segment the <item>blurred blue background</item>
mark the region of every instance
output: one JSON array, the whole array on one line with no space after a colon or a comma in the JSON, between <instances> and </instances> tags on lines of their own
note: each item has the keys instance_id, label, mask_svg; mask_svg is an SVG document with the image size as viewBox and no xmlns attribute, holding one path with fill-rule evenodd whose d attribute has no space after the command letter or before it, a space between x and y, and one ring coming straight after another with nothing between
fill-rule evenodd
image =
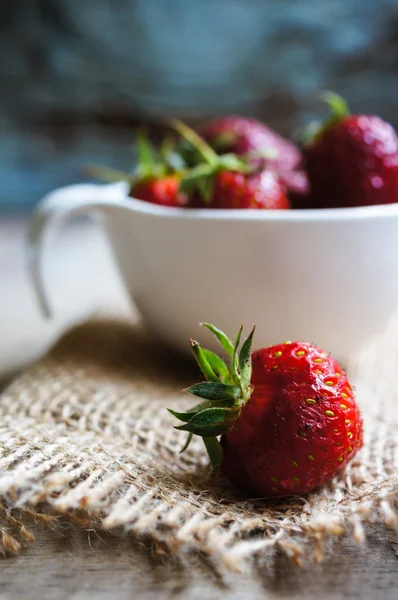
<instances>
[{"instance_id":1,"label":"blurred blue background","mask_svg":"<svg viewBox=\"0 0 398 600\"><path fill-rule=\"evenodd\" d=\"M398 126L398 0L213 0L0 0L0 128L0 211L7 213L29 210L46 192L55 187L83 180L81 168L84 163L95 162L128 169L132 160L131 146L135 128L142 119L160 127L170 116L178 116L192 123L215 114L237 112L262 118L283 134L291 135L320 108L316 100L317 91L326 88L343 93L355 112L375 112Z\"/></svg>"}]
</instances>

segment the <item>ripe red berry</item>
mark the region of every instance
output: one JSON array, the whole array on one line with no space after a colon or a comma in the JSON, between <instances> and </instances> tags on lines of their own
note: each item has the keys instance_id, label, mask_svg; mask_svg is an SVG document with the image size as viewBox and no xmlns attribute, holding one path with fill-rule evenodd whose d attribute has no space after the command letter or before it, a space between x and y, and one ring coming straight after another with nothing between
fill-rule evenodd
<instances>
[{"instance_id":1,"label":"ripe red berry","mask_svg":"<svg viewBox=\"0 0 398 600\"><path fill-rule=\"evenodd\" d=\"M275 152L274 158L267 159L267 166L276 170L288 171L297 169L302 161L302 156L298 147L275 132L263 123L255 119L232 115L214 120L202 126L200 132L203 138L219 153L227 153L231 152L238 155L246 155L254 151L265 151L270 150Z\"/></svg>"},{"instance_id":2,"label":"ripe red berry","mask_svg":"<svg viewBox=\"0 0 398 600\"><path fill-rule=\"evenodd\" d=\"M202 207L222 209L286 209L290 207L285 186L276 173L263 167L256 167L252 165L247 157L239 157L233 153L218 155L198 134L181 122L176 120L172 123L178 132L195 150L200 162L192 168L187 170L182 179L182 190L187 192L190 199L188 204L192 207Z\"/></svg>"},{"instance_id":3,"label":"ripe red berry","mask_svg":"<svg viewBox=\"0 0 398 600\"><path fill-rule=\"evenodd\" d=\"M267 497L304 494L324 484L340 471L362 446L362 420L347 376L335 360L312 344L303 342L288 342L256 351L250 356L253 331L239 350L242 327L239 331L234 344L220 331L209 325L231 357L229 368L215 355L193 343L193 351L208 381L191 387L187 391L206 400L187 413L170 412L186 423L178 428L203 437L213 463L220 466L225 475L236 485L252 495ZM215 440L221 434L221 447Z\"/></svg>"},{"instance_id":4,"label":"ripe red berry","mask_svg":"<svg viewBox=\"0 0 398 600\"><path fill-rule=\"evenodd\" d=\"M286 194L286 189L280 181L276 174L268 170L263 170L250 175L244 173L229 171L222 171L217 174L215 181L214 188L210 203L210 207L214 208L229 209L285 209L289 208L289 201Z\"/></svg>"},{"instance_id":5,"label":"ripe red berry","mask_svg":"<svg viewBox=\"0 0 398 600\"><path fill-rule=\"evenodd\" d=\"M274 346L252 353L252 379L253 391L249 402L244 406L237 422L222 438L224 456L222 468L231 481L257 495L272 496L306 493L328 481L343 467L362 444L362 426L351 387L345 374L335 360L311 344L294 342Z\"/></svg>"},{"instance_id":6,"label":"ripe red berry","mask_svg":"<svg viewBox=\"0 0 398 600\"><path fill-rule=\"evenodd\" d=\"M166 135L159 148L154 148L145 133L139 131L136 138L137 163L132 173L127 173L107 167L98 167L92 166L87 169L89 173L105 181L117 181L124 180L129 183L129 196L144 201L162 206L177 207L185 207L188 202L188 197L181 189L181 162L174 150L174 142Z\"/></svg>"},{"instance_id":7,"label":"ripe red berry","mask_svg":"<svg viewBox=\"0 0 398 600\"><path fill-rule=\"evenodd\" d=\"M132 186L129 195L132 197L152 203L164 206L182 207L187 205L188 200L186 194L180 191L180 178L175 175L169 175L156 179L148 179L138 182Z\"/></svg>"},{"instance_id":8,"label":"ripe red berry","mask_svg":"<svg viewBox=\"0 0 398 600\"><path fill-rule=\"evenodd\" d=\"M256 166L262 166L275 172L285 187L290 197L299 200L308 193L308 182L306 173L302 169L303 156L300 150L295 144L278 134L260 121L250 118L232 115L213 120L201 127L200 132L204 139L219 153L233 153L239 156L247 156L252 164Z\"/></svg>"},{"instance_id":9,"label":"ripe red berry","mask_svg":"<svg viewBox=\"0 0 398 600\"><path fill-rule=\"evenodd\" d=\"M323 208L360 206L386 204L398 202L398 137L393 127L375 115L349 115L347 108L341 99L335 95L328 95L333 113L332 118L317 133L314 140L306 146L304 153L310 188L310 206Z\"/></svg>"}]
</instances>

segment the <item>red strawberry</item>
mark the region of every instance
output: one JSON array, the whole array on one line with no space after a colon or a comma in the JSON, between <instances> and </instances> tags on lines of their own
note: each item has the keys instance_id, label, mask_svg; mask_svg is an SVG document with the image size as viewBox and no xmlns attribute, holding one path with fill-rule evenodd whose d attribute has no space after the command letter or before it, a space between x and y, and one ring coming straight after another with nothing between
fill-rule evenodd
<instances>
[{"instance_id":1,"label":"red strawberry","mask_svg":"<svg viewBox=\"0 0 398 600\"><path fill-rule=\"evenodd\" d=\"M129 196L144 201L164 206L177 207L187 206L188 196L180 189L182 162L180 158L174 151L173 143L169 137L165 137L159 149L155 151L148 139L141 131L137 136L137 147L138 159L136 167L133 173L127 173L106 167L89 166L87 170L89 174L106 181L119 181L124 180L128 182L130 186Z\"/></svg>"},{"instance_id":2,"label":"red strawberry","mask_svg":"<svg viewBox=\"0 0 398 600\"><path fill-rule=\"evenodd\" d=\"M287 189L290 197L293 201L296 197L299 200L306 197L308 195L309 189L307 174L303 171L297 171L279 171L278 174L279 179Z\"/></svg>"},{"instance_id":3,"label":"red strawberry","mask_svg":"<svg viewBox=\"0 0 398 600\"><path fill-rule=\"evenodd\" d=\"M245 174L240 172L223 170L216 175L213 191L210 204L211 208L226 209L289 209L289 201L286 194L286 189L278 178L276 174L269 170L262 170L253 174Z\"/></svg>"},{"instance_id":4,"label":"red strawberry","mask_svg":"<svg viewBox=\"0 0 398 600\"><path fill-rule=\"evenodd\" d=\"M314 207L346 207L385 204L398 202L398 137L393 127L375 115L349 115L345 101L335 94L329 93L324 95L332 108L332 117L315 135L314 140L305 147L305 162L310 184L310 205Z\"/></svg>"},{"instance_id":5,"label":"red strawberry","mask_svg":"<svg viewBox=\"0 0 398 600\"><path fill-rule=\"evenodd\" d=\"M217 155L211 147L195 132L179 121L174 121L173 126L196 151L203 161L185 173L182 179L182 190L188 193L190 197L190 206L227 209L286 209L290 207L286 192L286 188L275 173L262 167L255 167L244 157L239 157L233 153Z\"/></svg>"},{"instance_id":6,"label":"red strawberry","mask_svg":"<svg viewBox=\"0 0 398 600\"><path fill-rule=\"evenodd\" d=\"M185 193L179 191L180 179L177 175L169 175L158 179L148 179L139 181L132 185L129 195L135 198L163 206L177 206L182 207L187 205L188 199Z\"/></svg>"},{"instance_id":7,"label":"red strawberry","mask_svg":"<svg viewBox=\"0 0 398 600\"><path fill-rule=\"evenodd\" d=\"M229 116L216 119L204 125L200 130L202 137L219 153L233 153L239 156L245 155L249 157L252 164L270 169L276 172L291 196L298 201L308 193L309 186L306 173L300 169L302 162L302 153L295 144L279 135L263 123L251 118L236 116Z\"/></svg>"},{"instance_id":8,"label":"red strawberry","mask_svg":"<svg viewBox=\"0 0 398 600\"><path fill-rule=\"evenodd\" d=\"M336 361L312 344L303 342L288 342L256 351L251 355L252 332L239 350L242 327L239 331L234 344L220 331L210 325L205 324L217 337L231 358L229 367L215 354L201 348L197 342L190 341L196 358L207 380L188 389L189 393L202 398L201 404L184 413L170 412L185 423L178 428L189 432L188 444L193 434L202 435L214 467L219 466L231 481L250 494L265 497L305 494L322 485L338 473L362 446L362 420L355 402L352 389L346 375ZM221 434L221 445L215 438Z\"/></svg>"},{"instance_id":9,"label":"red strawberry","mask_svg":"<svg viewBox=\"0 0 398 600\"><path fill-rule=\"evenodd\" d=\"M284 171L294 170L298 168L302 160L301 152L295 145L272 130L263 123L254 119L234 115L213 120L200 128L200 135L219 153L233 153L239 155L246 155L255 151L275 151L275 158L267 158L267 166Z\"/></svg>"}]
</instances>

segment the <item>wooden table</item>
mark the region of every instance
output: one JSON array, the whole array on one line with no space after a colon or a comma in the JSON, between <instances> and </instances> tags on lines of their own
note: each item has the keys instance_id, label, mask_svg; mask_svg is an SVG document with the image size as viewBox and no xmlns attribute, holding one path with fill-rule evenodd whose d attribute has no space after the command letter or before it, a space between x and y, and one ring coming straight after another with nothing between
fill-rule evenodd
<instances>
[{"instance_id":1,"label":"wooden table","mask_svg":"<svg viewBox=\"0 0 398 600\"><path fill-rule=\"evenodd\" d=\"M237 599L280 598L303 600L336 600L341 599L398 600L398 534L370 528L367 546L358 546L346 540L336 542L334 555L319 566L309 564L301 569L291 566L283 556L276 556L269 569L241 575L232 575L223 581L205 565L199 564L194 568L168 562L163 564L155 561L150 548L128 539L79 530L69 523L61 521L50 533L37 526L32 527L38 541L18 557L4 559L0 563L0 600L13 600L21 598L28 600L65 599L82 600L95 598L112 600L166 598L208 599L229 598ZM51 322L44 322L37 309L24 266L23 239L25 219L2 219L0 224L0 373L4 379L42 353L65 327L93 312L128 313L130 307L120 281L115 272L105 239L96 227L83 222L68 229L56 245L46 267L46 277L56 318Z\"/></svg>"}]
</instances>

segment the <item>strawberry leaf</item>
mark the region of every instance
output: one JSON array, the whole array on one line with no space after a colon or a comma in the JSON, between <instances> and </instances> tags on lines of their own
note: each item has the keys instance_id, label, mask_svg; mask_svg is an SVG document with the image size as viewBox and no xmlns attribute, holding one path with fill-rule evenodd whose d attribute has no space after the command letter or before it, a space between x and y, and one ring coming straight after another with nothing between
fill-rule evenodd
<instances>
[{"instance_id":1,"label":"strawberry leaf","mask_svg":"<svg viewBox=\"0 0 398 600\"><path fill-rule=\"evenodd\" d=\"M213 407L199 412L186 424L176 427L177 430L187 431L196 435L213 437L221 434L228 430L233 423L235 422L238 410L236 409Z\"/></svg>"},{"instance_id":2,"label":"strawberry leaf","mask_svg":"<svg viewBox=\"0 0 398 600\"><path fill-rule=\"evenodd\" d=\"M201 155L203 160L210 165L218 165L218 156L216 152L193 130L178 119L173 119L171 122L171 126L184 138L193 146L194 146Z\"/></svg>"},{"instance_id":3,"label":"strawberry leaf","mask_svg":"<svg viewBox=\"0 0 398 600\"><path fill-rule=\"evenodd\" d=\"M218 355L211 351L207 349L202 349L208 362L212 368L214 372L218 374L220 381L227 380L229 377L229 372L228 368L226 364Z\"/></svg>"},{"instance_id":4,"label":"strawberry leaf","mask_svg":"<svg viewBox=\"0 0 398 600\"><path fill-rule=\"evenodd\" d=\"M161 158L165 161L166 161L169 155L174 151L176 143L174 138L170 135L166 135L163 139L159 148L159 154Z\"/></svg>"},{"instance_id":5,"label":"strawberry leaf","mask_svg":"<svg viewBox=\"0 0 398 600\"><path fill-rule=\"evenodd\" d=\"M341 96L334 92L330 91L324 91L320 94L320 98L328 104L331 115L325 120L323 122L315 121L310 122L302 131L300 137L300 142L303 147L309 146L316 142L327 130L335 125L350 114L349 108L345 100Z\"/></svg>"},{"instance_id":6,"label":"strawberry leaf","mask_svg":"<svg viewBox=\"0 0 398 600\"><path fill-rule=\"evenodd\" d=\"M180 181L179 190L180 192L186 194L190 198L193 194L196 188L196 180L194 179L187 178L183 177Z\"/></svg>"},{"instance_id":7,"label":"strawberry leaf","mask_svg":"<svg viewBox=\"0 0 398 600\"><path fill-rule=\"evenodd\" d=\"M126 181L132 183L137 179L135 174L126 172L109 167L91 164L89 164L84 166L84 174L90 177L106 182L115 182Z\"/></svg>"},{"instance_id":8,"label":"strawberry leaf","mask_svg":"<svg viewBox=\"0 0 398 600\"><path fill-rule=\"evenodd\" d=\"M192 440L193 434L191 433L189 433L187 437L186 441L183 447L180 451L180 454L184 452L189 446Z\"/></svg>"},{"instance_id":9,"label":"strawberry leaf","mask_svg":"<svg viewBox=\"0 0 398 600\"><path fill-rule=\"evenodd\" d=\"M235 339L232 360L232 367L234 376L239 384L240 381L239 364L239 358L238 351L241 338L243 330L243 325L241 325L238 331Z\"/></svg>"},{"instance_id":10,"label":"strawberry leaf","mask_svg":"<svg viewBox=\"0 0 398 600\"><path fill-rule=\"evenodd\" d=\"M323 126L321 122L313 120L304 127L300 133L299 137L299 141L302 146L305 147L310 145L319 137L323 130Z\"/></svg>"},{"instance_id":11,"label":"strawberry leaf","mask_svg":"<svg viewBox=\"0 0 398 600\"><path fill-rule=\"evenodd\" d=\"M203 439L204 443L214 470L218 470L222 462L223 457L223 453L221 445L218 440L214 437L208 437L204 436Z\"/></svg>"},{"instance_id":12,"label":"strawberry leaf","mask_svg":"<svg viewBox=\"0 0 398 600\"><path fill-rule=\"evenodd\" d=\"M191 169L184 172L181 179L180 184L180 191L188 195L188 196L192 196L195 190L195 189L199 188L199 182L204 179L205 180L209 178L215 171L214 167L208 164L199 164Z\"/></svg>"},{"instance_id":13,"label":"strawberry leaf","mask_svg":"<svg viewBox=\"0 0 398 600\"><path fill-rule=\"evenodd\" d=\"M229 131L231 132L223 132L212 137L211 136L210 142L211 146L217 151L221 151L226 149L234 144L237 140L239 136L235 132Z\"/></svg>"},{"instance_id":14,"label":"strawberry leaf","mask_svg":"<svg viewBox=\"0 0 398 600\"><path fill-rule=\"evenodd\" d=\"M248 164L247 160L241 157L239 157L233 154L226 154L219 157L219 163L221 168L231 171L247 172L248 173L253 171L253 167Z\"/></svg>"},{"instance_id":15,"label":"strawberry leaf","mask_svg":"<svg viewBox=\"0 0 398 600\"><path fill-rule=\"evenodd\" d=\"M234 401L239 398L241 391L238 386L230 385L219 382L204 382L197 384L190 387L185 390L186 392L204 399L213 400L227 400Z\"/></svg>"},{"instance_id":16,"label":"strawberry leaf","mask_svg":"<svg viewBox=\"0 0 398 600\"><path fill-rule=\"evenodd\" d=\"M217 338L221 345L226 351L230 356L232 356L234 351L234 347L233 345L226 335L220 330L211 324L207 323L202 323L202 327L203 326L209 329Z\"/></svg>"},{"instance_id":17,"label":"strawberry leaf","mask_svg":"<svg viewBox=\"0 0 398 600\"><path fill-rule=\"evenodd\" d=\"M251 353L252 343L255 328L254 326L251 332L246 340L242 346L239 356L239 368L241 376L242 387L247 387L250 383L252 371L251 357Z\"/></svg>"},{"instance_id":18,"label":"strawberry leaf","mask_svg":"<svg viewBox=\"0 0 398 600\"><path fill-rule=\"evenodd\" d=\"M211 200L214 188L214 178L211 176L205 176L197 179L197 185L200 193L206 204L209 204Z\"/></svg>"},{"instance_id":19,"label":"strawberry leaf","mask_svg":"<svg viewBox=\"0 0 398 600\"><path fill-rule=\"evenodd\" d=\"M202 436L212 464L215 469L222 463L222 450L220 444L215 438L231 429L238 418L242 408L249 400L253 389L250 384L251 376L251 353L254 328L241 346L243 325L239 328L233 344L222 331L208 323L201 323L206 327L216 336L222 346L230 356L230 362L229 367L217 354L207 349L203 349L197 342L190 340L198 363L208 380L192 386L184 391L205 400L189 410L181 413L168 409L170 413L184 423L175 428L191 434ZM192 438L188 437L184 449L189 445Z\"/></svg>"},{"instance_id":20,"label":"strawberry leaf","mask_svg":"<svg viewBox=\"0 0 398 600\"><path fill-rule=\"evenodd\" d=\"M136 143L138 158L138 165L140 176L144 177L151 173L154 163L154 159L152 147L147 137L143 131L138 131L136 139Z\"/></svg>"},{"instance_id":21,"label":"strawberry leaf","mask_svg":"<svg viewBox=\"0 0 398 600\"><path fill-rule=\"evenodd\" d=\"M251 151L244 156L245 159L249 161L255 159L266 159L273 160L279 158L279 153L276 149L271 147L264 148Z\"/></svg>"},{"instance_id":22,"label":"strawberry leaf","mask_svg":"<svg viewBox=\"0 0 398 600\"><path fill-rule=\"evenodd\" d=\"M170 135L166 135L162 141L158 152L161 164L162 164L172 172L181 171L186 166L183 158L180 153L176 149L176 142L175 138Z\"/></svg>"},{"instance_id":23,"label":"strawberry leaf","mask_svg":"<svg viewBox=\"0 0 398 600\"><path fill-rule=\"evenodd\" d=\"M210 401L206 401L194 407L188 411L184 412L178 412L171 409L167 408L167 411L178 419L183 422L189 422L195 414L207 408L211 407Z\"/></svg>"},{"instance_id":24,"label":"strawberry leaf","mask_svg":"<svg viewBox=\"0 0 398 600\"><path fill-rule=\"evenodd\" d=\"M198 364L198 365L208 381L216 382L220 380L217 375L213 370L207 359L205 354L199 343L191 339L190 341L193 353Z\"/></svg>"},{"instance_id":25,"label":"strawberry leaf","mask_svg":"<svg viewBox=\"0 0 398 600\"><path fill-rule=\"evenodd\" d=\"M320 96L328 105L330 109L331 113L331 119L334 122L339 121L350 114L347 102L345 101L343 97L336 93L331 91L323 91Z\"/></svg>"},{"instance_id":26,"label":"strawberry leaf","mask_svg":"<svg viewBox=\"0 0 398 600\"><path fill-rule=\"evenodd\" d=\"M181 138L178 143L178 151L184 162L187 166L193 167L203 162L202 156L193 145L183 138Z\"/></svg>"}]
</instances>

